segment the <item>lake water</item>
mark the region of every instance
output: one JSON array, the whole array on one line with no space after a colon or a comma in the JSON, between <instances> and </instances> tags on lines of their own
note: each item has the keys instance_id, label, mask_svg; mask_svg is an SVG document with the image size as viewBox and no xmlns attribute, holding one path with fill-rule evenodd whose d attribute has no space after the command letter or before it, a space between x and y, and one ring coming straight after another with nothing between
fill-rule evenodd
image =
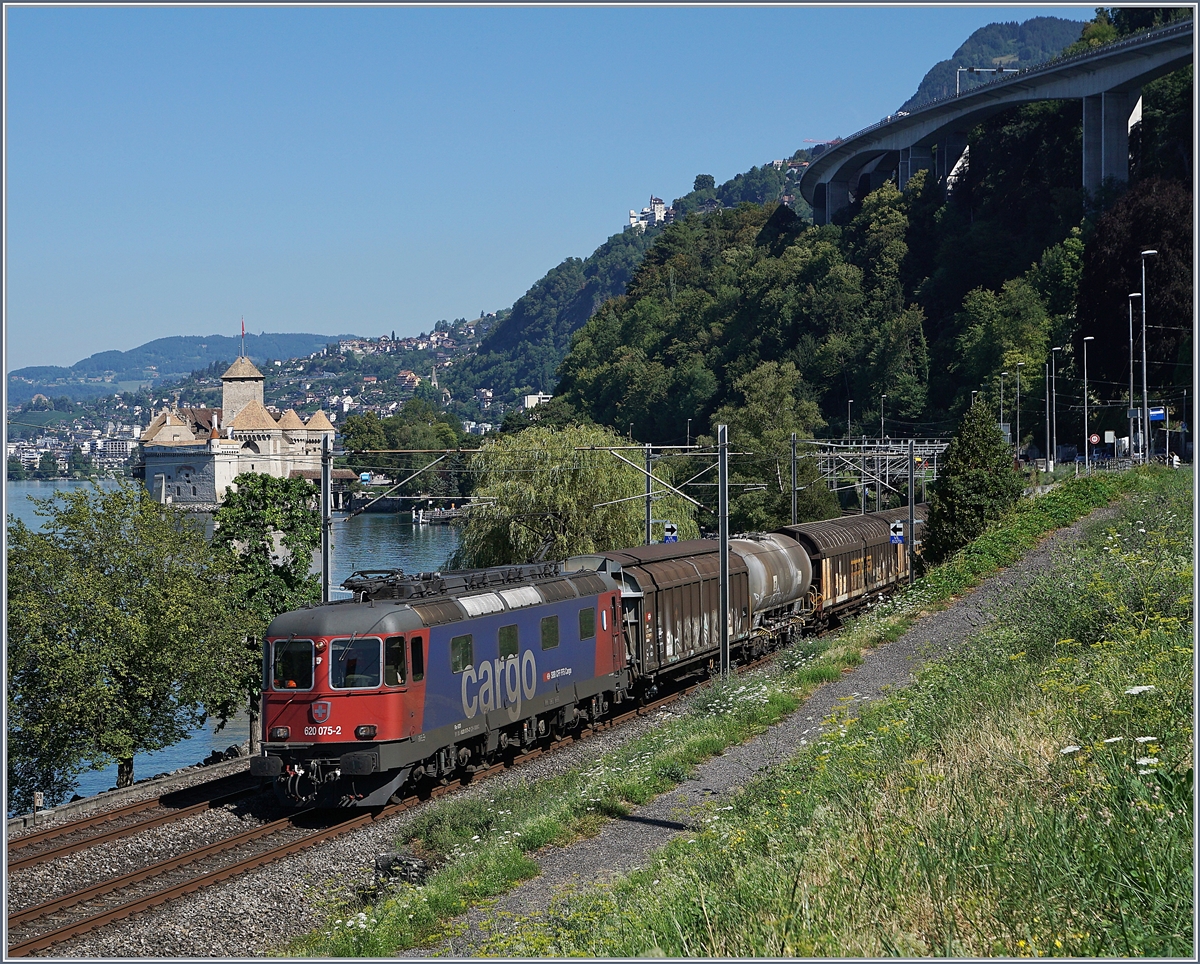
<instances>
[{"instance_id":1,"label":"lake water","mask_svg":"<svg viewBox=\"0 0 1200 964\"><path fill-rule=\"evenodd\" d=\"M335 513L333 548L331 566L331 586L335 589L355 570L400 568L408 572L440 570L458 545L458 530L448 525L417 526L392 513L366 513L350 518L346 513ZM183 742L159 751L135 755L134 778L140 779L196 763L218 750L224 751L231 745L248 741L249 717L242 716L230 721L218 732L216 720L195 731ZM31 498L44 498L57 490L69 491L88 486L87 482L29 480L6 483L6 511L32 528L39 528L44 520L35 514ZM114 764L104 770L84 773L79 777L77 792L86 797L116 785L116 768ZM103 488L112 488L116 483L104 481Z\"/></svg>"}]
</instances>

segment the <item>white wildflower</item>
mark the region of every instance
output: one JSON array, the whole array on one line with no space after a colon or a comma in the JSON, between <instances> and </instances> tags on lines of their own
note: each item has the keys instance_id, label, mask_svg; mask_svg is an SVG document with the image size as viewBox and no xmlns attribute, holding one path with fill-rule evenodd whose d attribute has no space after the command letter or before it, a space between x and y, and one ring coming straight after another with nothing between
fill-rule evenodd
<instances>
[{"instance_id":1,"label":"white wildflower","mask_svg":"<svg viewBox=\"0 0 1200 964\"><path fill-rule=\"evenodd\" d=\"M1103 742L1107 744L1118 742L1123 740L1123 737L1119 736L1115 736L1117 737L1106 738Z\"/></svg>"},{"instance_id":2,"label":"white wildflower","mask_svg":"<svg viewBox=\"0 0 1200 964\"><path fill-rule=\"evenodd\" d=\"M1130 688L1124 691L1124 695L1138 695L1142 693L1152 691L1157 688L1153 685L1139 685Z\"/></svg>"},{"instance_id":3,"label":"white wildflower","mask_svg":"<svg viewBox=\"0 0 1200 964\"><path fill-rule=\"evenodd\" d=\"M1072 754L1080 750L1082 747L1075 745L1070 745L1063 748L1060 752L1061 754L1066 755Z\"/></svg>"},{"instance_id":4,"label":"white wildflower","mask_svg":"<svg viewBox=\"0 0 1200 964\"><path fill-rule=\"evenodd\" d=\"M1154 736L1141 736L1136 738L1136 743L1144 743L1155 742L1158 738Z\"/></svg>"}]
</instances>

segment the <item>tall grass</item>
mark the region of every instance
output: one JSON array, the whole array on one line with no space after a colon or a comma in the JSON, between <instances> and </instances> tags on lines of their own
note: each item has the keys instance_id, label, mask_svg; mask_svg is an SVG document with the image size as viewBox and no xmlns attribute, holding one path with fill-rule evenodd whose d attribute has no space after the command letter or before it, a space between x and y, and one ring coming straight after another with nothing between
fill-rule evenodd
<instances>
[{"instance_id":1,"label":"tall grass","mask_svg":"<svg viewBox=\"0 0 1200 964\"><path fill-rule=\"evenodd\" d=\"M454 917L501 894L538 873L530 853L547 844L564 844L578 836L596 833L605 822L681 782L704 759L767 729L822 683L838 678L843 669L861 662L862 650L899 637L921 613L937 608L996 569L1016 560L1048 531L1076 519L1128 489L1156 485L1154 474L1074 481L1036 499L1021 503L1012 515L915 586L853 622L836 636L804 641L781 654L772 669L753 678L726 681L695 697L686 713L660 712L650 732L596 761L550 779L505 787L468 799L446 799L430 806L406 831L396 845L426 857L438 868L422 887L404 886L378 894L366 909L337 907L326 925L293 943L290 953L323 956L384 956L448 936ZM521 954L549 954L557 939L542 928L522 929ZM795 811L795 803L787 796L782 809Z\"/></svg>"},{"instance_id":2,"label":"tall grass","mask_svg":"<svg viewBox=\"0 0 1200 964\"><path fill-rule=\"evenodd\" d=\"M909 956L1193 956L1192 637L1190 474L1157 473L1114 522L1093 530L1084 544L1004 605L1000 618L959 655L929 666L912 686L829 729L829 736L702 817L706 831L666 846L651 865L608 888L562 899L547 921L527 921L486 950L493 953L616 956Z\"/></svg>"}]
</instances>

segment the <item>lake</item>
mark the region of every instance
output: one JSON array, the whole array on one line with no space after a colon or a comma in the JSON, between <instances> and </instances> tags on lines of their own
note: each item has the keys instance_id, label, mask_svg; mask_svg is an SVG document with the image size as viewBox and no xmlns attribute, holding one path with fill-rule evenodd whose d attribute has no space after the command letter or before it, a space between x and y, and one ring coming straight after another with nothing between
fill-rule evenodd
<instances>
[{"instance_id":1,"label":"lake","mask_svg":"<svg viewBox=\"0 0 1200 964\"><path fill-rule=\"evenodd\" d=\"M363 513L350 519L346 513L335 513L330 585L335 589L355 570L400 568L408 572L440 570L458 545L458 529L443 525L417 526L392 513ZM199 762L214 750L221 750L248 741L249 717L242 716L230 721L218 732L216 720L195 731L183 742L159 751L135 755L134 778L140 779ZM70 491L91 485L85 482L71 481L26 480L6 483L6 511L32 528L39 529L43 521L35 512L30 498L44 498L57 490ZM86 797L116 785L116 763L106 769L82 774L78 780L77 792ZM101 482L103 488L113 488L115 482Z\"/></svg>"}]
</instances>

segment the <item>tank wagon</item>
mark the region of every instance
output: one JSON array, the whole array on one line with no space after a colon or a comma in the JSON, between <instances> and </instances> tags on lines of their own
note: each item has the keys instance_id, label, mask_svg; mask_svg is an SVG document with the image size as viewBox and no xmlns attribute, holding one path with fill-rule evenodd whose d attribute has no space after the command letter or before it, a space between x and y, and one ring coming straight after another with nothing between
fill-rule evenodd
<instances>
[{"instance_id":1,"label":"tank wagon","mask_svg":"<svg viewBox=\"0 0 1200 964\"><path fill-rule=\"evenodd\" d=\"M421 781L458 779L532 746L602 719L618 704L653 699L664 685L715 671L719 651L718 542L695 540L572 557L563 563L412 575L397 570L357 572L343 584L354 597L282 614L268 626L263 653L262 753L250 759L252 775L273 779L280 798L291 803L329 807L378 806L400 797ZM784 644L802 630L825 627L908 577L907 547L889 543L889 523L908 516L906 509L797 525L730 539L728 624L732 658L751 659Z\"/></svg>"}]
</instances>

